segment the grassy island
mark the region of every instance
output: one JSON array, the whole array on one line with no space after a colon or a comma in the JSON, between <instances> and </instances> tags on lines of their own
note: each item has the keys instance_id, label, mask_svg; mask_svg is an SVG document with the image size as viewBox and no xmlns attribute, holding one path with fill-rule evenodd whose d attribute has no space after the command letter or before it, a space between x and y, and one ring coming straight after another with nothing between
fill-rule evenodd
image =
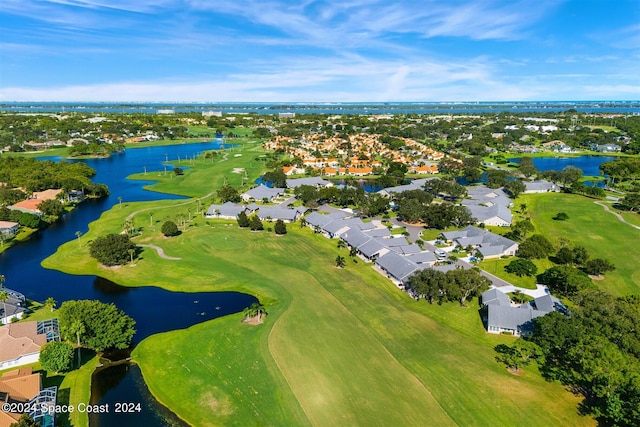
<instances>
[{"instance_id":1,"label":"grassy island","mask_svg":"<svg viewBox=\"0 0 640 427\"><path fill-rule=\"evenodd\" d=\"M238 291L256 295L269 311L263 324L249 325L241 322L241 313L217 319L188 328L152 336L139 343L133 354L153 395L191 425L516 425L527 419L527 425L595 425L594 420L577 415L578 398L557 383L545 382L533 366L521 376L514 376L494 361L494 345L512 342L512 337L486 334L474 303L464 309L455 304L435 305L413 300L362 260L356 263L349 259L344 269L333 266L337 254L347 254L332 242L295 223L288 225L288 233L280 238L270 231L254 232L239 229L235 221L208 220L194 213L204 208L211 197L205 197L198 208L198 199L121 204L104 213L81 238L62 245L43 265L73 274L96 274L126 286L158 286L174 291ZM227 158L192 164L183 177L147 176L160 182L154 189L197 197L211 194L226 180L242 181L233 168L244 168L253 180L261 170L254 160L262 150L255 144L245 144ZM137 244L155 244L176 260L161 259L157 251L146 246L135 264L112 269L100 266L88 254L88 242L103 234L120 232L127 217L142 233L133 239ZM166 239L159 230L164 219L191 213L192 217L182 235Z\"/></svg>"}]
</instances>

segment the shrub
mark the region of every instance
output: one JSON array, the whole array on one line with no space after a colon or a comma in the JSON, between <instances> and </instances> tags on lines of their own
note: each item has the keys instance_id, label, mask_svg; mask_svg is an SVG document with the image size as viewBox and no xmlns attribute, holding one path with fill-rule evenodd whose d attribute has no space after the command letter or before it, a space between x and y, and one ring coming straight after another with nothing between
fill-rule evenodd
<instances>
[{"instance_id":1,"label":"shrub","mask_svg":"<svg viewBox=\"0 0 640 427\"><path fill-rule=\"evenodd\" d=\"M179 234L181 234L180 233L176 224L172 221L165 221L161 227L161 231L166 237L175 236Z\"/></svg>"},{"instance_id":2,"label":"shrub","mask_svg":"<svg viewBox=\"0 0 640 427\"><path fill-rule=\"evenodd\" d=\"M46 344L41 348L40 355L40 362L45 370L55 372L60 372L68 370L71 365L73 353L73 348L69 343L53 341Z\"/></svg>"},{"instance_id":3,"label":"shrub","mask_svg":"<svg viewBox=\"0 0 640 427\"><path fill-rule=\"evenodd\" d=\"M564 221L569 219L569 215L564 212L560 212L556 214L552 219L558 221Z\"/></svg>"},{"instance_id":4,"label":"shrub","mask_svg":"<svg viewBox=\"0 0 640 427\"><path fill-rule=\"evenodd\" d=\"M286 224L280 219L278 220L277 220L274 227L275 233L279 235L283 235L287 233Z\"/></svg>"}]
</instances>

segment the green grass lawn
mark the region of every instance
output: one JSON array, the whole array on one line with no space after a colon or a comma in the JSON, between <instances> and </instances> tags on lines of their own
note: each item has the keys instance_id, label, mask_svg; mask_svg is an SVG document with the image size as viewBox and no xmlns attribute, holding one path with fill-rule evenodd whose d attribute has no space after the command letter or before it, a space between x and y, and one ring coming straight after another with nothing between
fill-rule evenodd
<instances>
[{"instance_id":1,"label":"green grass lawn","mask_svg":"<svg viewBox=\"0 0 640 427\"><path fill-rule=\"evenodd\" d=\"M524 276L520 277L512 273L506 272L504 268L507 265L516 258L511 256L510 258L504 259L499 258L495 259L484 260L478 264L480 268L516 286L529 289L536 289L536 276ZM538 260L531 260L538 267L538 274L553 266L553 263L547 259L542 259Z\"/></svg>"},{"instance_id":2,"label":"green grass lawn","mask_svg":"<svg viewBox=\"0 0 640 427\"><path fill-rule=\"evenodd\" d=\"M106 212L79 241L68 242L42 264L74 274L97 274L127 286L145 286L151 283L175 291L218 291L231 290L256 294L270 311L264 324L255 326L240 323L241 315L228 316L181 330L148 337L133 352L153 395L192 425L486 425L514 425L526 418L528 425L593 425L592 421L576 415L578 399L556 383L547 383L531 368L521 378L511 375L494 361L493 346L513 338L486 334L475 307L461 308L454 304L440 306L414 301L362 261L348 263L345 269L334 268L336 254L347 255L347 249L337 249L335 243L295 224L288 225L289 233L284 236L238 229L235 223L197 218L182 235L169 239L161 237L158 225L150 226L148 216L135 217L143 231L136 241L160 245L168 255L183 257L180 261L161 260L155 251L145 249L136 265L107 270L87 257L87 241L108 232L120 232L124 217L133 211L159 202L129 204ZM171 201L157 211L158 217L175 211L180 201Z\"/></svg>"},{"instance_id":3,"label":"green grass lawn","mask_svg":"<svg viewBox=\"0 0 640 427\"><path fill-rule=\"evenodd\" d=\"M190 168L184 171L184 175L178 177L170 170L166 172L162 171L149 171L145 174L141 173L130 175L130 179L151 181L155 182L144 188L164 193L177 194L192 197L198 197L215 191L225 183L239 189L244 182L244 188L249 188L253 183L266 169L263 162L254 160L265 153L261 143L254 139L239 138L233 141L237 146L219 152L217 157L210 159L198 159L191 161L171 162L176 166L186 166ZM248 178L244 178L245 174L237 169L244 169Z\"/></svg>"},{"instance_id":4,"label":"green grass lawn","mask_svg":"<svg viewBox=\"0 0 640 427\"><path fill-rule=\"evenodd\" d=\"M640 253L637 248L640 237L640 231L621 222L611 213L605 211L603 207L595 204L594 200L578 195L555 193L551 194L541 194L521 195L515 204L526 203L537 233L543 234L554 243L558 244L560 238L568 239L575 245L583 245L593 258L606 258L615 264L616 270L606 274L604 280L595 282L599 288L617 295L622 295L640 292ZM566 221L555 221L551 219L559 212L566 212L570 218Z\"/></svg>"}]
</instances>

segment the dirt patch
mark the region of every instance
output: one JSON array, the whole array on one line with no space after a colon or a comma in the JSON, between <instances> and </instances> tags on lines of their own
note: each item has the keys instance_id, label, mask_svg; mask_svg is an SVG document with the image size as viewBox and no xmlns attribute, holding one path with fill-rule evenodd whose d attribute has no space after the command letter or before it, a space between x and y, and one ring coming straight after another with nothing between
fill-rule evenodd
<instances>
[{"instance_id":1,"label":"dirt patch","mask_svg":"<svg viewBox=\"0 0 640 427\"><path fill-rule=\"evenodd\" d=\"M264 319L264 317L258 321L258 317L256 316L252 316L254 317L245 317L242 321L242 323L251 325L255 326L263 323Z\"/></svg>"},{"instance_id":2,"label":"dirt patch","mask_svg":"<svg viewBox=\"0 0 640 427\"><path fill-rule=\"evenodd\" d=\"M521 376L524 374L524 370L520 368L515 369L513 368L507 368L508 372L516 376Z\"/></svg>"},{"instance_id":3,"label":"dirt patch","mask_svg":"<svg viewBox=\"0 0 640 427\"><path fill-rule=\"evenodd\" d=\"M233 412L230 401L227 399L218 399L214 396L212 392L207 392L201 397L200 402L201 406L205 406L209 408L218 415L227 416L232 414Z\"/></svg>"},{"instance_id":4,"label":"dirt patch","mask_svg":"<svg viewBox=\"0 0 640 427\"><path fill-rule=\"evenodd\" d=\"M415 226L426 227L428 224L422 221L413 223L412 222L402 221L402 223L411 226Z\"/></svg>"}]
</instances>

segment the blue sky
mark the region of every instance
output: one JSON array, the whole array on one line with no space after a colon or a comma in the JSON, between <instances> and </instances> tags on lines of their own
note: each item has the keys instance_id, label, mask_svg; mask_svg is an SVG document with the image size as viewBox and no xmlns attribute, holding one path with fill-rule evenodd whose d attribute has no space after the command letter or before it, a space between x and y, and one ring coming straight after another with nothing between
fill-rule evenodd
<instances>
[{"instance_id":1,"label":"blue sky","mask_svg":"<svg viewBox=\"0 0 640 427\"><path fill-rule=\"evenodd\" d=\"M447 1L415 0L304 0L1 0L0 5L0 100L7 101L331 102L404 101L428 102L457 101L619 100L640 100L640 0L455 0Z\"/></svg>"}]
</instances>

